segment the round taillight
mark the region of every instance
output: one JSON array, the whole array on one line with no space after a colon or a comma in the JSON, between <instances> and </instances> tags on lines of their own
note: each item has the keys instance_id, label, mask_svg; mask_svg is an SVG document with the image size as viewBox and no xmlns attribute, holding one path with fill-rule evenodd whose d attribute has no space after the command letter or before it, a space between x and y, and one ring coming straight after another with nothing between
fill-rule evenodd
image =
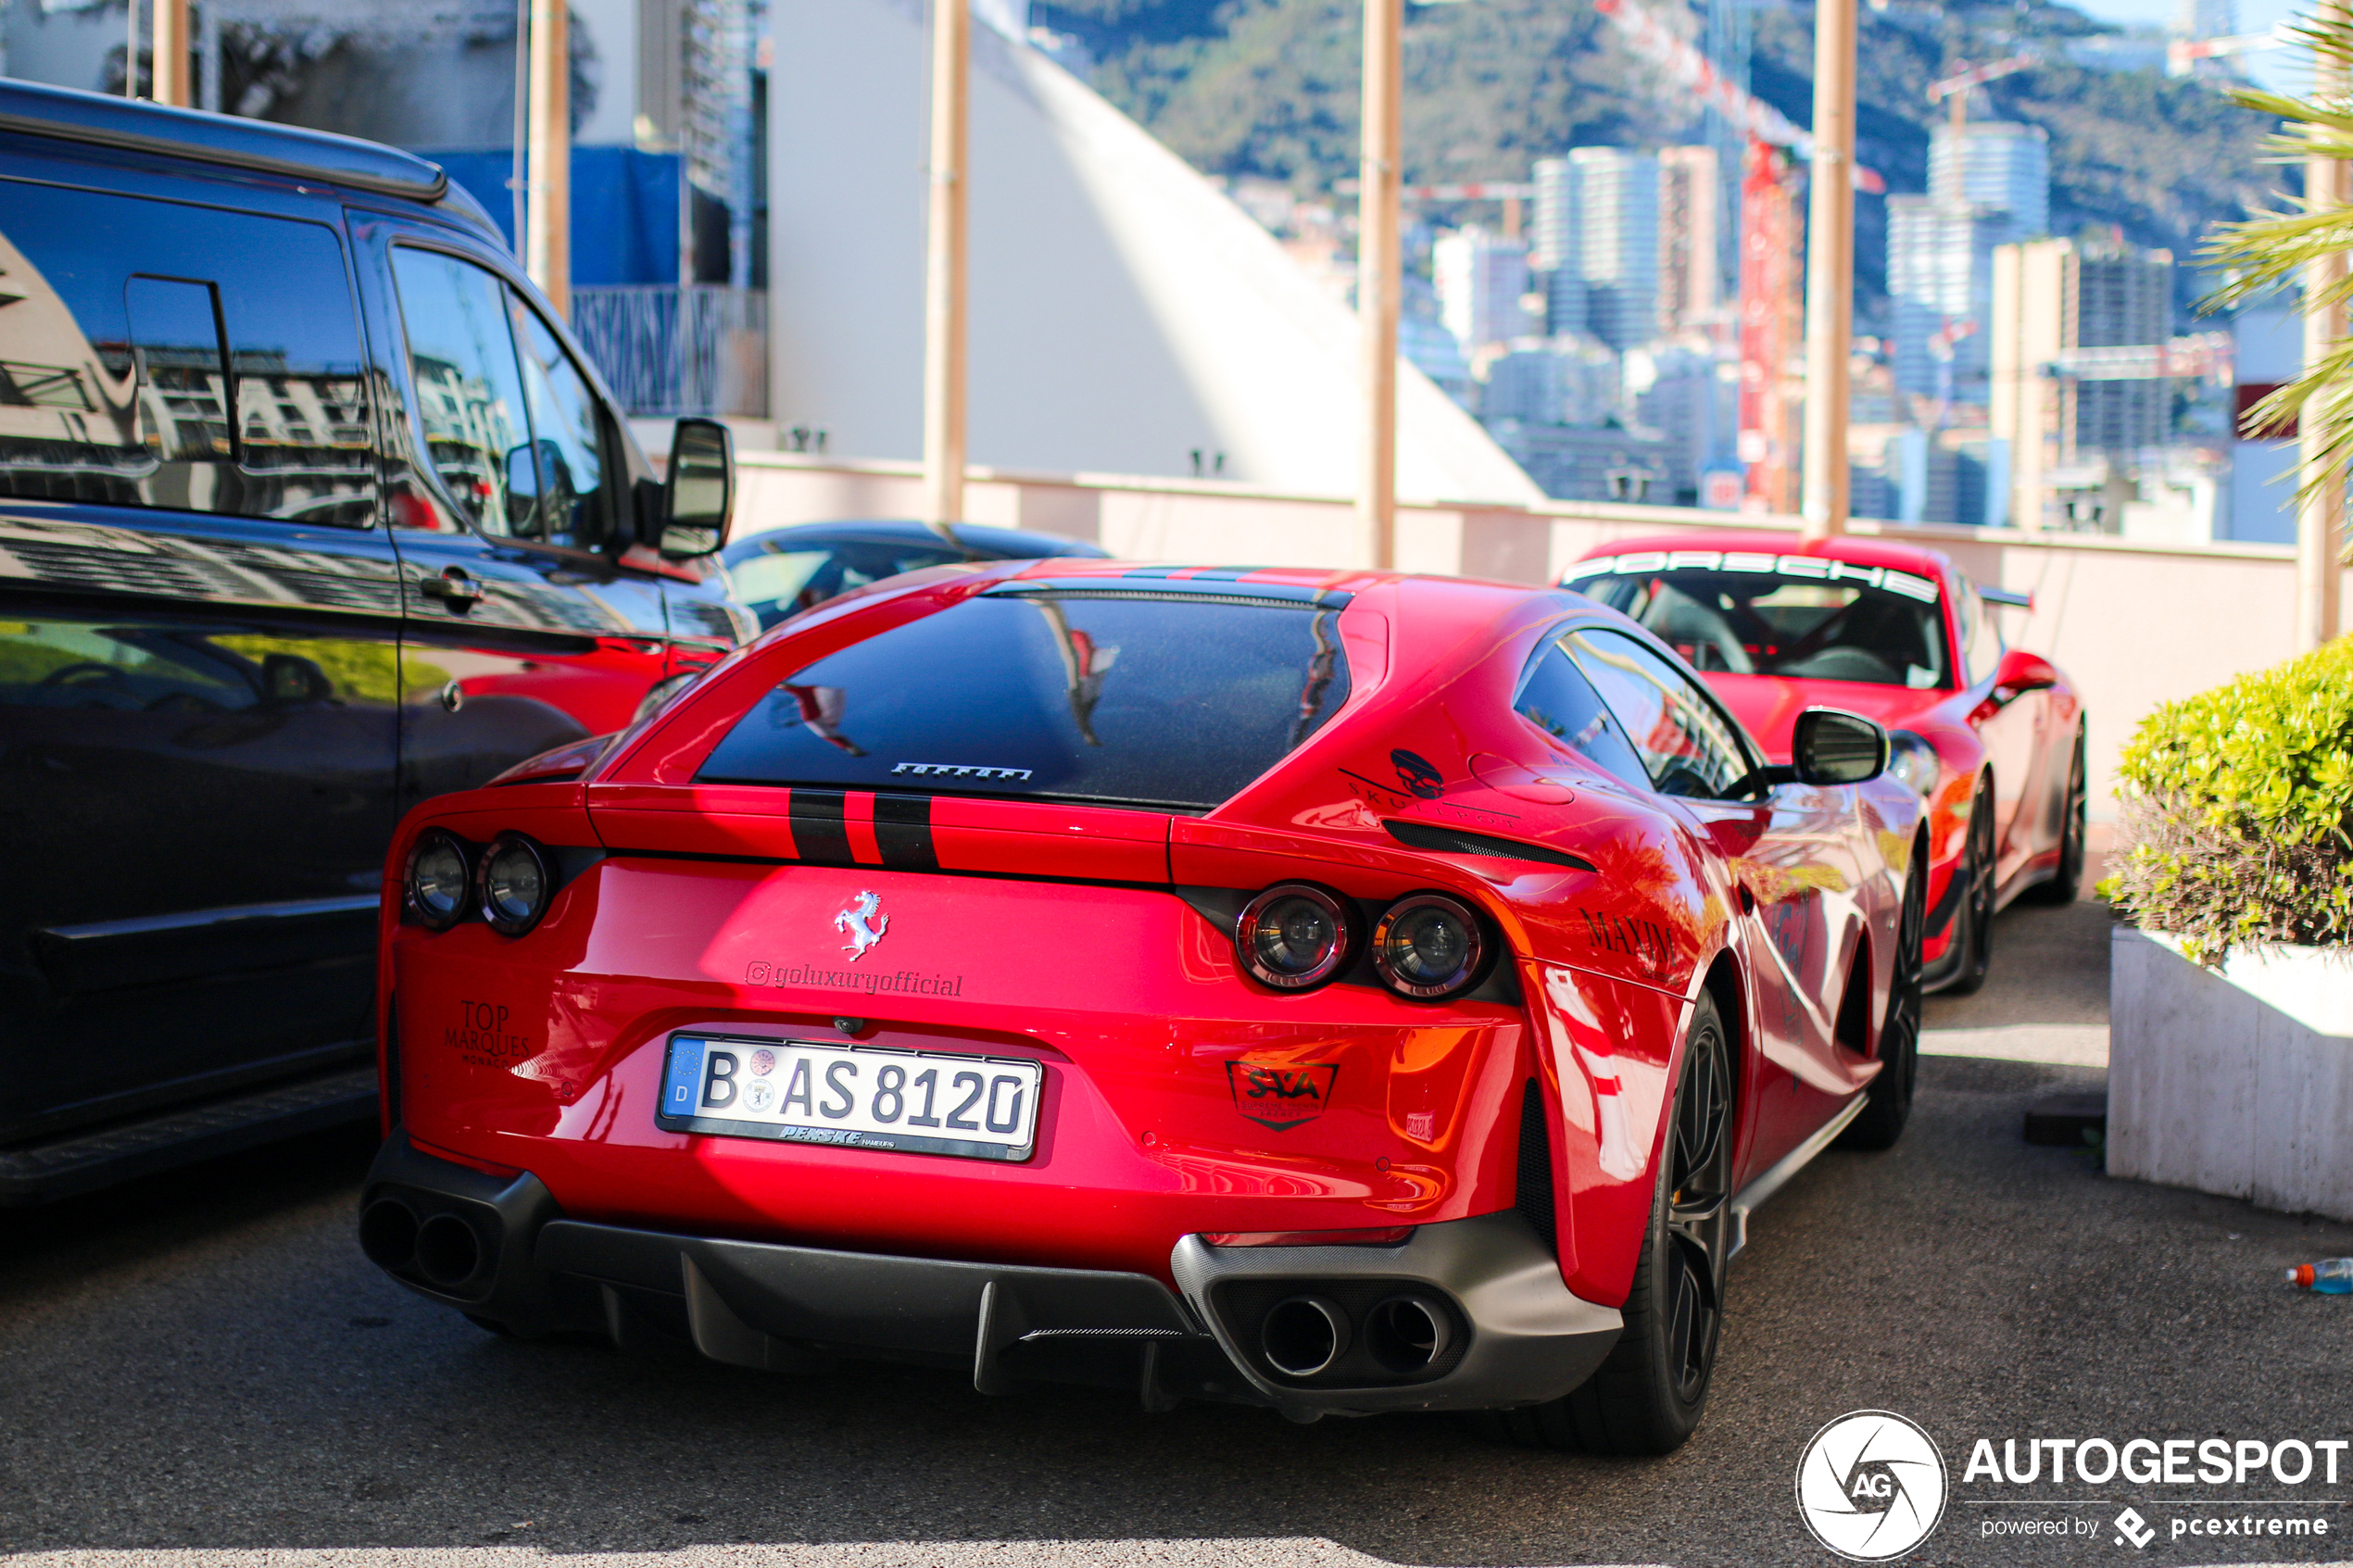
<instances>
[{"instance_id":1,"label":"round taillight","mask_svg":"<svg viewBox=\"0 0 2353 1568\"><path fill-rule=\"evenodd\" d=\"M472 872L465 845L454 835L441 829L427 829L413 845L407 867L406 890L409 909L420 922L434 931L446 930L464 916Z\"/></svg>"},{"instance_id":2,"label":"round taillight","mask_svg":"<svg viewBox=\"0 0 2353 1568\"><path fill-rule=\"evenodd\" d=\"M1465 903L1444 895L1427 893L1410 896L1390 906L1377 924L1373 937L1373 960L1382 981L1399 994L1417 999L1441 999L1468 989L1478 981L1488 950L1478 917Z\"/></svg>"},{"instance_id":3,"label":"round taillight","mask_svg":"<svg viewBox=\"0 0 2353 1568\"><path fill-rule=\"evenodd\" d=\"M517 833L500 834L483 859L480 879L480 902L484 918L497 932L516 937L531 930L544 914L553 890L553 878L544 851L530 839Z\"/></svg>"},{"instance_id":4,"label":"round taillight","mask_svg":"<svg viewBox=\"0 0 2353 1568\"><path fill-rule=\"evenodd\" d=\"M1281 990L1302 990L1324 983L1339 972L1351 956L1356 922L1349 906L1323 889L1305 884L1286 884L1265 890L1243 909L1234 935L1240 963L1251 975L1264 985Z\"/></svg>"}]
</instances>

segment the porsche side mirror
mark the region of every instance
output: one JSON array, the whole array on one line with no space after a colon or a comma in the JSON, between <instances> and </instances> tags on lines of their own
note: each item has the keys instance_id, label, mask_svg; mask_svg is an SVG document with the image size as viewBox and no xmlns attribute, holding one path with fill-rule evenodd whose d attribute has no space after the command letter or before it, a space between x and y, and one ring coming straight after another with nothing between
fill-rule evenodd
<instances>
[{"instance_id":1,"label":"porsche side mirror","mask_svg":"<svg viewBox=\"0 0 2353 1568\"><path fill-rule=\"evenodd\" d=\"M724 424L709 419L683 418L676 420L662 493L659 550L667 557L683 558L708 556L721 550L727 542L735 488L735 470L731 433Z\"/></svg>"},{"instance_id":2,"label":"porsche side mirror","mask_svg":"<svg viewBox=\"0 0 2353 1568\"><path fill-rule=\"evenodd\" d=\"M1800 713L1793 727L1793 771L1799 782L1819 785L1859 784L1878 776L1886 769L1889 754L1888 734L1881 725L1860 715L1829 708L1810 708Z\"/></svg>"},{"instance_id":3,"label":"porsche side mirror","mask_svg":"<svg viewBox=\"0 0 2353 1568\"><path fill-rule=\"evenodd\" d=\"M2058 684L2058 673L2046 659L2023 649L2015 648L2007 651L1997 664L1994 681L1994 693L1997 701L2006 702L2027 691L2052 687Z\"/></svg>"}]
</instances>

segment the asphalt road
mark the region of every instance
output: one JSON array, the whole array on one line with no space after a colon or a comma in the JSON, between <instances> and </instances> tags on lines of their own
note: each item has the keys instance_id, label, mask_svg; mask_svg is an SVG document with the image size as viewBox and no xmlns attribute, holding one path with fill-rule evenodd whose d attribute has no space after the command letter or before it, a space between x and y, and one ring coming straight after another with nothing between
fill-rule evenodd
<instances>
[{"instance_id":1,"label":"asphalt road","mask_svg":"<svg viewBox=\"0 0 2353 1568\"><path fill-rule=\"evenodd\" d=\"M2353 1252L2353 1228L2103 1177L2091 1153L2023 1145L2021 1109L2049 1088L2098 1084L2097 1068L1944 1057L1927 1061L1913 1129L1889 1155L1827 1154L1759 1214L1731 1279L1727 1333L1710 1414L1689 1446L1663 1461L1602 1461L1496 1448L1441 1417L1292 1424L1265 1412L1201 1406L1156 1416L1089 1391L990 1399L949 1376L877 1366L810 1380L631 1360L592 1348L500 1341L393 1286L359 1257L350 1220L367 1140L330 1136L42 1212L0 1214L0 1549L38 1562L214 1564L408 1563L499 1568L569 1553L651 1563L1063 1564L1831 1563L1798 1522L1792 1476L1808 1436L1843 1411L1887 1408L1921 1423L1952 1467L1954 1501L1914 1562L2353 1561L2353 1454L2336 1485L2013 1486L1961 1476L1976 1438L2353 1437L2353 1299L2307 1297L2279 1283L2284 1264ZM2104 994L2105 910L2088 904L2005 916L1995 985L1979 998L1931 1004L1931 1027L2089 1025L2080 1009ZM2327 1539L2171 1539L2176 1518L2328 1518ZM2084 1520L2085 1535L1988 1537L1988 1521ZM2108 1523L2129 1502L2159 1530L2145 1552L2120 1543Z\"/></svg>"}]
</instances>

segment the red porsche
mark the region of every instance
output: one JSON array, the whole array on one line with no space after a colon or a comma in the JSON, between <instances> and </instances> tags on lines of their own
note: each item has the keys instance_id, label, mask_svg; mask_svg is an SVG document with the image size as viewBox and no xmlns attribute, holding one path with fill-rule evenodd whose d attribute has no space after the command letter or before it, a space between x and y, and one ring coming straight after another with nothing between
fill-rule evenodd
<instances>
[{"instance_id":1,"label":"red porsche","mask_svg":"<svg viewBox=\"0 0 2353 1568\"><path fill-rule=\"evenodd\" d=\"M2087 822L2084 709L2066 678L2046 658L2006 645L1994 607L2028 608L2028 596L1976 584L1941 551L1851 535L1807 546L1792 533L1717 531L1621 540L1591 554L1564 575L1564 583L1627 613L1678 650L1776 759L1790 757L1796 717L1816 703L1869 715L1891 730L1891 772L1922 796L1930 810L1926 988L1965 994L1980 988L1988 973L1995 912L2018 897L2062 905L2077 897L2084 871Z\"/></svg>"},{"instance_id":2,"label":"red porsche","mask_svg":"<svg viewBox=\"0 0 2353 1568\"><path fill-rule=\"evenodd\" d=\"M1390 573L1164 567L1055 559L943 567L881 583L781 626L613 740L578 745L410 813L393 850L381 939L386 1143L364 1186L361 1245L397 1280L501 1333L582 1333L786 1373L879 1357L954 1369L986 1392L1063 1379L1131 1389L1151 1409L1191 1399L1260 1404L1299 1420L1399 1410L1480 1411L1522 1442L1620 1452L1666 1451L1700 1419L1718 1348L1726 1273L1750 1210L1832 1140L1885 1148L1902 1130L1913 1090L1921 965L1923 812L1870 719L1822 708L1793 717L1791 763L1775 763L1657 637L1573 593Z\"/></svg>"}]
</instances>

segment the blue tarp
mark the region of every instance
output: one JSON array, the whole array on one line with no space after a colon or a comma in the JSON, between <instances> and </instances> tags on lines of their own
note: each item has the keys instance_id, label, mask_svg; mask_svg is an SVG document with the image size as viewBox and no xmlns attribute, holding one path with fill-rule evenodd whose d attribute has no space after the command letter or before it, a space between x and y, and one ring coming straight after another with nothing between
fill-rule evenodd
<instances>
[{"instance_id":1,"label":"blue tarp","mask_svg":"<svg viewBox=\"0 0 2353 1568\"><path fill-rule=\"evenodd\" d=\"M673 284L679 282L679 157L620 146L574 147L572 156L572 282L575 287L642 283ZM421 152L481 201L512 245L511 157L502 149L489 151Z\"/></svg>"}]
</instances>

